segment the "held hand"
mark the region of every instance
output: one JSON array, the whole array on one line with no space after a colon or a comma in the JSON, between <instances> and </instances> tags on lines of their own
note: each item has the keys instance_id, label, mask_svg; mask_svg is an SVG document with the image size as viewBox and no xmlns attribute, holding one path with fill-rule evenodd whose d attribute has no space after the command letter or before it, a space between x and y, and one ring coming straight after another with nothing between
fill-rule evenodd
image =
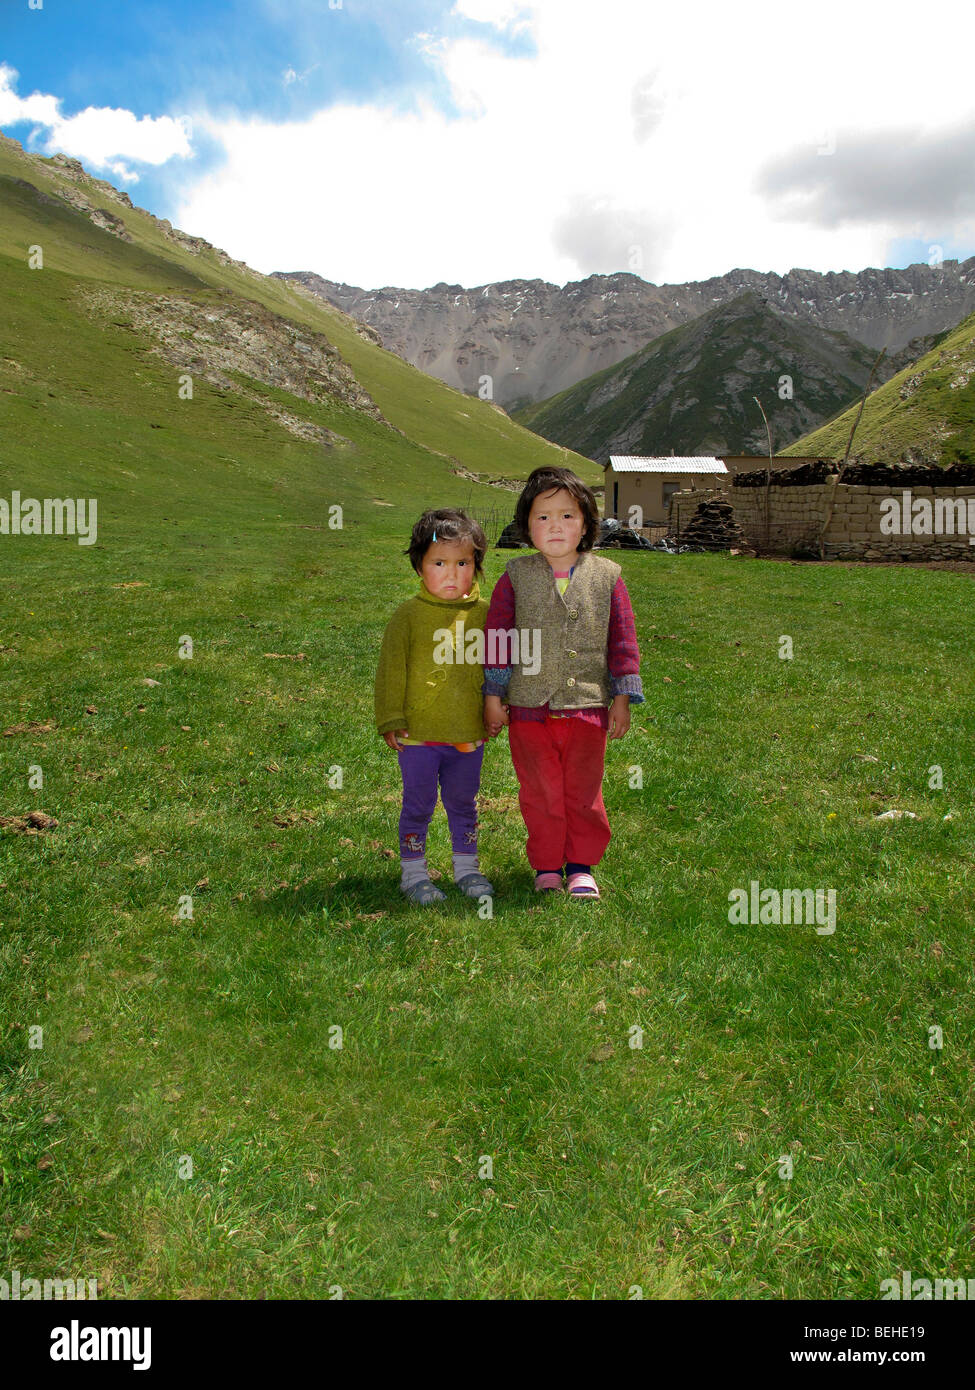
<instances>
[{"instance_id":1,"label":"held hand","mask_svg":"<svg viewBox=\"0 0 975 1390\"><path fill-rule=\"evenodd\" d=\"M408 737L408 731L404 729L384 733L383 737L388 746L394 751L401 751L404 746L399 740Z\"/></svg>"},{"instance_id":2,"label":"held hand","mask_svg":"<svg viewBox=\"0 0 975 1390\"><path fill-rule=\"evenodd\" d=\"M609 739L617 739L623 737L627 732L630 726L629 695L618 695L612 701L609 712Z\"/></svg>"},{"instance_id":3,"label":"held hand","mask_svg":"<svg viewBox=\"0 0 975 1390\"><path fill-rule=\"evenodd\" d=\"M500 697L496 696L486 696L484 702L483 722L489 737L496 737L500 732L501 728L509 724L509 715L508 708L502 704Z\"/></svg>"}]
</instances>

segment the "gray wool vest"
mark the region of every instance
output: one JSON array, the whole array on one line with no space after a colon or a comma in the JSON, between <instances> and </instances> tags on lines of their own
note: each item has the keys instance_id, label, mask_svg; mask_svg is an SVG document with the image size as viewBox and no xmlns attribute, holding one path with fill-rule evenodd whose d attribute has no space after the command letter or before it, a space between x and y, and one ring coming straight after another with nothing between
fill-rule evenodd
<instances>
[{"instance_id":1,"label":"gray wool vest","mask_svg":"<svg viewBox=\"0 0 975 1390\"><path fill-rule=\"evenodd\" d=\"M607 645L612 591L621 573L621 565L585 551L580 553L564 596L558 592L549 562L539 553L510 560L506 569L516 597L516 628L540 633L541 653L538 674L527 674L524 661L513 664L507 697L511 704L536 708L548 703L553 710L609 705L611 699L610 680L607 664Z\"/></svg>"}]
</instances>

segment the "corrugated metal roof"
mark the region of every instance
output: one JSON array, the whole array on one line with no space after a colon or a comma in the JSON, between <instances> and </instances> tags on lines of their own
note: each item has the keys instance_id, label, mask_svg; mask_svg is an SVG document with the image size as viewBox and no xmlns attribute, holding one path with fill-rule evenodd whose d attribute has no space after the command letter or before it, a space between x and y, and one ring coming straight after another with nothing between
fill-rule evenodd
<instances>
[{"instance_id":1,"label":"corrugated metal roof","mask_svg":"<svg viewBox=\"0 0 975 1390\"><path fill-rule=\"evenodd\" d=\"M652 457L630 456L610 456L609 465L617 472L712 474L723 474L728 472L725 464L719 458L712 456L662 456Z\"/></svg>"}]
</instances>

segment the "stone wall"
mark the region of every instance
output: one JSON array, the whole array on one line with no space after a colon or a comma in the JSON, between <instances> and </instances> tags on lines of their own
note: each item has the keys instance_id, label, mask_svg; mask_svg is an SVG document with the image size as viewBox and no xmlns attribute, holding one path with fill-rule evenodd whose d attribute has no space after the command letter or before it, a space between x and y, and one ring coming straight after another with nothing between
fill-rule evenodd
<instances>
[{"instance_id":1,"label":"stone wall","mask_svg":"<svg viewBox=\"0 0 975 1390\"><path fill-rule=\"evenodd\" d=\"M835 496L832 518L825 536L825 556L840 559L975 560L975 546L968 543L975 536L975 485L949 486L841 484L830 481L802 486L772 485L769 491L769 549L778 552L816 548L831 499ZM720 495L732 504L737 519L752 547L766 549L765 488L732 486ZM683 533L698 504L715 495L712 489L674 495L670 515L670 535ZM881 520L894 515L903 530L905 520L921 534L886 534L881 531ZM881 504L890 497L897 501L897 512ZM931 520L930 531L943 533L923 534L928 516ZM963 503L961 518L957 516L959 502ZM954 533L946 532L949 519Z\"/></svg>"}]
</instances>

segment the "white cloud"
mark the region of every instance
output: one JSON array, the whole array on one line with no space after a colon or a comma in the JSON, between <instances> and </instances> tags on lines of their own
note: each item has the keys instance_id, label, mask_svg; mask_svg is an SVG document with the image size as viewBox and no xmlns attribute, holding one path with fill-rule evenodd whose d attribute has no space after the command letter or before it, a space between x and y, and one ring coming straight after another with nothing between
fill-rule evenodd
<instances>
[{"instance_id":1,"label":"white cloud","mask_svg":"<svg viewBox=\"0 0 975 1390\"><path fill-rule=\"evenodd\" d=\"M282 83L286 88L294 83L301 83L306 81L309 75L319 67L320 63L316 63L299 73L294 67L290 66L282 72Z\"/></svg>"},{"instance_id":2,"label":"white cloud","mask_svg":"<svg viewBox=\"0 0 975 1390\"><path fill-rule=\"evenodd\" d=\"M112 161L107 164L107 171L123 182L128 183L135 183L139 181L139 175L121 161Z\"/></svg>"},{"instance_id":3,"label":"white cloud","mask_svg":"<svg viewBox=\"0 0 975 1390\"><path fill-rule=\"evenodd\" d=\"M192 152L188 125L185 121L168 116L139 118L127 109L90 106L71 117L62 116L58 97L36 93L23 99L15 92L18 73L6 64L0 64L0 128L30 122L46 132L45 152L49 154L58 151L80 159L93 168L105 170L127 182L138 182L138 175L124 160L156 166L176 157L187 158Z\"/></svg>"},{"instance_id":4,"label":"white cloud","mask_svg":"<svg viewBox=\"0 0 975 1390\"><path fill-rule=\"evenodd\" d=\"M0 127L21 122L36 122L44 126L52 125L59 119L58 112L59 102L55 97L36 93L27 98L19 98L13 90L18 76L17 72L7 64L0 63Z\"/></svg>"},{"instance_id":5,"label":"white cloud","mask_svg":"<svg viewBox=\"0 0 975 1390\"><path fill-rule=\"evenodd\" d=\"M459 120L422 101L413 111L371 105L330 107L299 123L196 118L226 150L226 164L190 186L174 217L185 230L203 235L262 270L305 269L368 287L540 277L560 282L598 271L632 269L657 282L705 278L738 266L785 271L796 265L828 271L879 263L894 236L975 237L975 226L945 228L940 220L877 209L839 227L783 220L773 197L758 187L764 166L791 153L843 145L848 133L901 128L905 90L933 128L961 121L970 102L965 44L941 44L937 64L919 64L899 25L842 0L822 0L812 20L807 9L767 0L720 8L634 4L628 0L456 0L455 13L500 27L529 21L537 54L512 58L487 41L423 33L414 42L448 82ZM951 0L939 11L938 32L947 33L966 7Z\"/></svg>"},{"instance_id":6,"label":"white cloud","mask_svg":"<svg viewBox=\"0 0 975 1390\"><path fill-rule=\"evenodd\" d=\"M633 269L656 282L702 279L739 266L783 272L795 266L834 271L882 263L889 243L910 236L950 245L975 242L975 225L964 200L913 195L906 177L904 200L863 198L840 224L828 225L822 214L835 189L850 188L857 162L888 140L896 153L885 165L887 183L898 176L897 133L905 128L904 92L923 117L934 149L951 149L941 134L964 127L973 107L967 45L938 41L938 63L920 63L894 10L823 0L814 11L769 0L719 7L636 3L625 0L456 0L452 14L493 26L496 35L455 37L451 24L416 32L412 45L448 87L455 111L448 115L427 98L408 108L399 89L385 102L333 105L297 122L195 114L195 125L226 152L223 164L183 184L179 206L159 211L262 270L307 269L364 286L426 286L442 280L474 285L497 279L539 276L560 283L598 271ZM65 122L51 97L16 98L0 84L0 125L6 102L17 101L18 118L42 122L59 148L123 162L189 153L188 133L123 112L83 113ZM932 38L966 28L967 0L941 0ZM496 40L530 35L535 52L509 57ZM800 216L784 218L783 187ZM304 76L291 66L281 75L286 87Z\"/></svg>"},{"instance_id":7,"label":"white cloud","mask_svg":"<svg viewBox=\"0 0 975 1390\"><path fill-rule=\"evenodd\" d=\"M511 27L516 28L527 27L531 21L530 11L532 6L519 0L457 0L450 14L489 24L499 28Z\"/></svg>"}]
</instances>

